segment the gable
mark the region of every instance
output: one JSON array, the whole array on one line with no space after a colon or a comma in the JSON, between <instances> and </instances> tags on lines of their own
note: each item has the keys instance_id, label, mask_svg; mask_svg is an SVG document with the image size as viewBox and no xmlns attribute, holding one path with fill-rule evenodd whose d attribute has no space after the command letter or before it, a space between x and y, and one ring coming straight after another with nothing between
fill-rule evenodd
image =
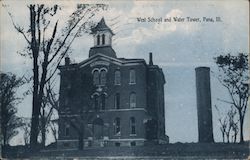
<instances>
[{"instance_id":1,"label":"gable","mask_svg":"<svg viewBox=\"0 0 250 160\"><path fill-rule=\"evenodd\" d=\"M111 64L114 64L120 66L126 66L135 65L144 64L146 65L145 61L142 59L130 59L122 60L115 58L104 55L100 53L99 53L95 55L86 60L83 61L78 64L80 69L88 65L90 65L92 67L97 65L101 65L108 66Z\"/></svg>"}]
</instances>

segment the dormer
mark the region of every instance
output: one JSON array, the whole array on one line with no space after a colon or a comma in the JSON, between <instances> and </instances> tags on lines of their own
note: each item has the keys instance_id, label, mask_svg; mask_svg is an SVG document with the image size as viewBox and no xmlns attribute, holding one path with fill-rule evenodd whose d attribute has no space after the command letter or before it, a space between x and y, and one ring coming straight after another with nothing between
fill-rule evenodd
<instances>
[{"instance_id":1,"label":"dormer","mask_svg":"<svg viewBox=\"0 0 250 160\"><path fill-rule=\"evenodd\" d=\"M102 18L100 22L92 29L92 32L94 40L94 47L103 46L111 46L112 44L112 37L114 34L110 28L106 25L104 18Z\"/></svg>"}]
</instances>

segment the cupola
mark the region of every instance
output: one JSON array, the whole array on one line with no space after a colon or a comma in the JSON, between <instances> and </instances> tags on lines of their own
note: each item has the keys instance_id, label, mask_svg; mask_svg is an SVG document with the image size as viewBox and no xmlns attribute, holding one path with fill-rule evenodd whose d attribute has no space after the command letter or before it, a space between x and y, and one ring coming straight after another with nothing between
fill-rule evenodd
<instances>
[{"instance_id":1,"label":"cupola","mask_svg":"<svg viewBox=\"0 0 250 160\"><path fill-rule=\"evenodd\" d=\"M116 58L116 54L112 47L112 37L114 34L112 30L106 25L104 18L102 18L98 24L93 28L90 30L92 31L91 34L93 35L94 41L94 45L91 49L90 47L89 56L90 57L94 55L99 53L110 57Z\"/></svg>"}]
</instances>

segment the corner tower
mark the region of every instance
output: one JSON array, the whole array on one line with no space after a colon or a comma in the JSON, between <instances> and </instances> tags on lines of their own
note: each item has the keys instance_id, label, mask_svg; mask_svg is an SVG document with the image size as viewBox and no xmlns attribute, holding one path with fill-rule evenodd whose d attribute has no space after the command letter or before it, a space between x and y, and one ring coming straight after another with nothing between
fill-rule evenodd
<instances>
[{"instance_id":1,"label":"corner tower","mask_svg":"<svg viewBox=\"0 0 250 160\"><path fill-rule=\"evenodd\" d=\"M94 56L94 55L99 53L108 56L115 58L116 58L116 54L112 47L112 38L114 34L112 30L106 25L104 18L102 18L98 24L93 28L92 27L91 33L93 36L94 41L94 45L91 49L90 47L89 56L89 57Z\"/></svg>"}]
</instances>

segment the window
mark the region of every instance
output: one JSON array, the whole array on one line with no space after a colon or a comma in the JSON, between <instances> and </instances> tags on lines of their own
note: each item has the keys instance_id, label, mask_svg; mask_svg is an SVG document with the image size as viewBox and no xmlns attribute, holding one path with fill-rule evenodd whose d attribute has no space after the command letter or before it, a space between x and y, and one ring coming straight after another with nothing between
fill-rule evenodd
<instances>
[{"instance_id":1,"label":"window","mask_svg":"<svg viewBox=\"0 0 250 160\"><path fill-rule=\"evenodd\" d=\"M106 99L105 94L102 94L101 97L101 109L104 110L105 110L105 105Z\"/></svg>"},{"instance_id":2,"label":"window","mask_svg":"<svg viewBox=\"0 0 250 160\"><path fill-rule=\"evenodd\" d=\"M118 143L117 141L115 144L116 147L119 147L120 145L119 141Z\"/></svg>"},{"instance_id":3,"label":"window","mask_svg":"<svg viewBox=\"0 0 250 160\"><path fill-rule=\"evenodd\" d=\"M100 45L100 35L98 35L97 38L97 45Z\"/></svg>"},{"instance_id":4,"label":"window","mask_svg":"<svg viewBox=\"0 0 250 160\"><path fill-rule=\"evenodd\" d=\"M102 38L102 43L104 46L105 42L105 35L103 33Z\"/></svg>"},{"instance_id":5,"label":"window","mask_svg":"<svg viewBox=\"0 0 250 160\"><path fill-rule=\"evenodd\" d=\"M101 80L101 85L105 85L106 83L106 71L105 70L101 70L100 76Z\"/></svg>"},{"instance_id":6,"label":"window","mask_svg":"<svg viewBox=\"0 0 250 160\"><path fill-rule=\"evenodd\" d=\"M65 97L64 101L65 99L65 105L68 106L69 104L69 98L67 97Z\"/></svg>"},{"instance_id":7,"label":"window","mask_svg":"<svg viewBox=\"0 0 250 160\"><path fill-rule=\"evenodd\" d=\"M134 69L131 69L130 72L130 82L128 83L132 84L135 84L136 82L136 74Z\"/></svg>"},{"instance_id":8,"label":"window","mask_svg":"<svg viewBox=\"0 0 250 160\"><path fill-rule=\"evenodd\" d=\"M66 124L65 127L65 136L69 136L70 128L69 124Z\"/></svg>"},{"instance_id":9,"label":"window","mask_svg":"<svg viewBox=\"0 0 250 160\"><path fill-rule=\"evenodd\" d=\"M99 74L98 70L95 70L93 73L93 81L94 85L99 85Z\"/></svg>"},{"instance_id":10,"label":"window","mask_svg":"<svg viewBox=\"0 0 250 160\"><path fill-rule=\"evenodd\" d=\"M120 85L121 83L121 73L118 69L116 72L115 70L115 85Z\"/></svg>"},{"instance_id":11,"label":"window","mask_svg":"<svg viewBox=\"0 0 250 160\"><path fill-rule=\"evenodd\" d=\"M94 109L97 110L98 110L99 106L98 108L98 96L96 95L94 95Z\"/></svg>"},{"instance_id":12,"label":"window","mask_svg":"<svg viewBox=\"0 0 250 160\"><path fill-rule=\"evenodd\" d=\"M136 146L136 142L134 141L129 144L132 146Z\"/></svg>"},{"instance_id":13,"label":"window","mask_svg":"<svg viewBox=\"0 0 250 160\"><path fill-rule=\"evenodd\" d=\"M68 90L71 89L71 84L69 83L68 82L67 87Z\"/></svg>"},{"instance_id":14,"label":"window","mask_svg":"<svg viewBox=\"0 0 250 160\"><path fill-rule=\"evenodd\" d=\"M115 109L120 109L120 94L118 93L116 93L115 98Z\"/></svg>"},{"instance_id":15,"label":"window","mask_svg":"<svg viewBox=\"0 0 250 160\"><path fill-rule=\"evenodd\" d=\"M132 135L136 134L135 125L135 119L136 118L132 117L130 119L130 127L131 129L130 134L134 134Z\"/></svg>"},{"instance_id":16,"label":"window","mask_svg":"<svg viewBox=\"0 0 250 160\"><path fill-rule=\"evenodd\" d=\"M118 118L115 118L114 125L115 123L114 129L115 133L113 134L118 135L122 134L121 133L120 122L120 118L116 117Z\"/></svg>"},{"instance_id":17,"label":"window","mask_svg":"<svg viewBox=\"0 0 250 160\"><path fill-rule=\"evenodd\" d=\"M70 147L70 143L64 142L63 145L65 147Z\"/></svg>"},{"instance_id":18,"label":"window","mask_svg":"<svg viewBox=\"0 0 250 160\"><path fill-rule=\"evenodd\" d=\"M130 96L130 108L135 108L136 106L136 94L135 93L131 93Z\"/></svg>"}]
</instances>

